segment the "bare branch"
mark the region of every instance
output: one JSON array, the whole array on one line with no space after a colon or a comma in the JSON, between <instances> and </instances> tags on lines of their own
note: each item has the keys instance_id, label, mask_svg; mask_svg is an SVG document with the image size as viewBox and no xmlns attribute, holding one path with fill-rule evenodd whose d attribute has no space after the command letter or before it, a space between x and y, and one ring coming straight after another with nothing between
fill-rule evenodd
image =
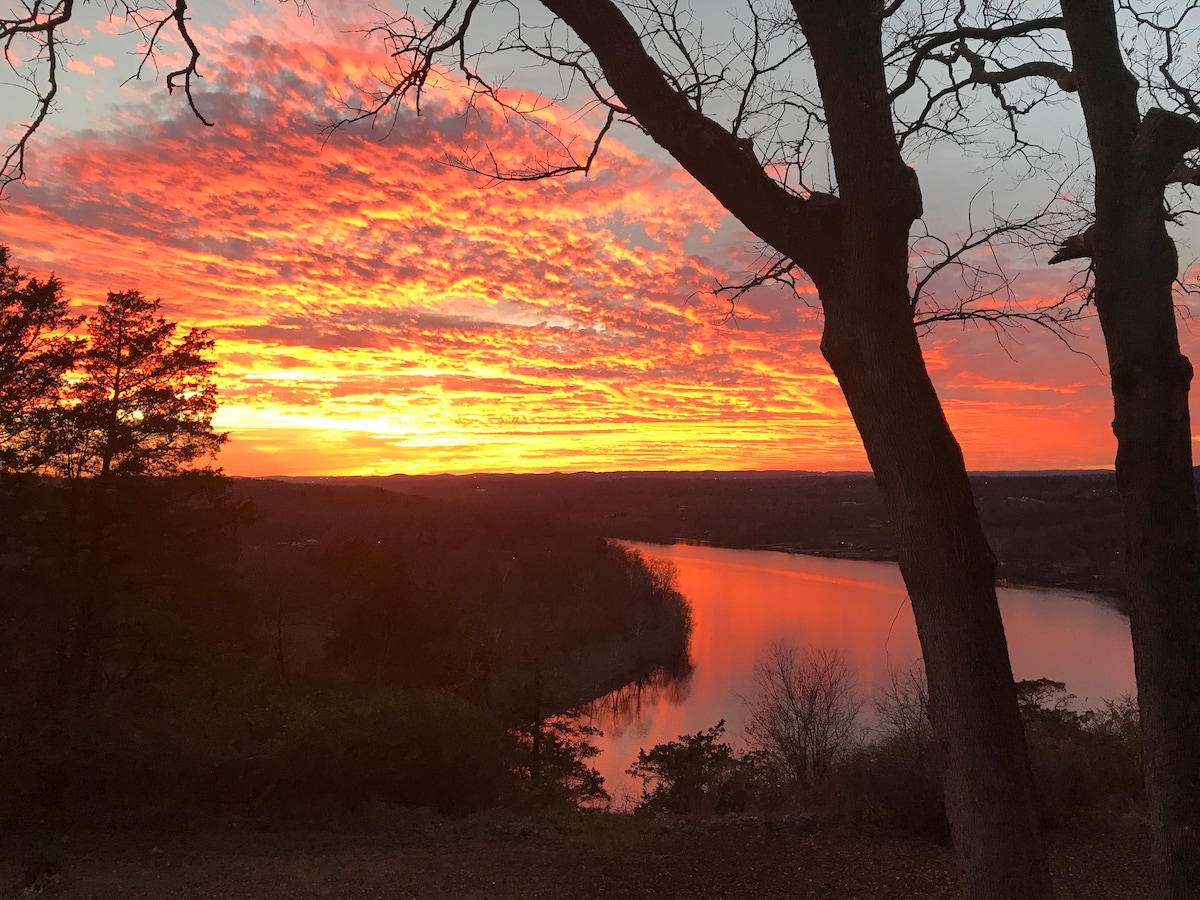
<instances>
[{"instance_id":1,"label":"bare branch","mask_svg":"<svg viewBox=\"0 0 1200 900\"><path fill-rule=\"evenodd\" d=\"M570 161L566 163L555 163L548 159L538 163L530 163L519 169L513 169L500 163L489 146L485 145L483 153L466 153L458 159L449 161L452 167L484 176L494 183L509 181L514 182L525 182L541 180L576 173L589 174L605 137L618 117L616 111L610 108L607 113L606 121L596 134L586 157L578 162L570 146L563 142L560 136L542 128L560 147L564 156Z\"/></svg>"},{"instance_id":2,"label":"bare branch","mask_svg":"<svg viewBox=\"0 0 1200 900\"><path fill-rule=\"evenodd\" d=\"M949 46L964 47L967 40L977 40L992 44L1048 30L1062 28L1062 19L1058 16L1049 16L997 27L960 27L924 37L912 51L905 79L890 92L890 98L894 101L916 85L919 79L921 68L932 58L943 62L946 58L938 53L941 48Z\"/></svg>"},{"instance_id":3,"label":"bare branch","mask_svg":"<svg viewBox=\"0 0 1200 900\"><path fill-rule=\"evenodd\" d=\"M184 67L168 74L166 80L168 92L172 93L180 86L176 79L183 78L182 87L190 108L197 119L205 125L211 127L214 123L205 118L197 108L192 91L192 77L200 77L197 71L197 65L200 58L200 52L188 29L186 15L187 5L186 0L176 0L170 18L175 21L178 34L184 41L189 50L190 56Z\"/></svg>"}]
</instances>

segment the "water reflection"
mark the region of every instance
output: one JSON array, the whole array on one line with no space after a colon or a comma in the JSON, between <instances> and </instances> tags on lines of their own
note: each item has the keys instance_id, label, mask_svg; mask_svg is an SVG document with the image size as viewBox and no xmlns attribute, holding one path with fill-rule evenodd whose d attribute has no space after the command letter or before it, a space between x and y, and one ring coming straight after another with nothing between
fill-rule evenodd
<instances>
[{"instance_id":1,"label":"water reflection","mask_svg":"<svg viewBox=\"0 0 1200 900\"><path fill-rule=\"evenodd\" d=\"M631 728L638 737L645 736L651 717L649 713L663 703L675 706L683 705L690 699L693 668L689 660L686 664L673 668L659 667L644 679L630 683L588 704L586 708L588 724L601 729L610 740L623 737Z\"/></svg>"},{"instance_id":2,"label":"water reflection","mask_svg":"<svg viewBox=\"0 0 1200 900\"><path fill-rule=\"evenodd\" d=\"M615 801L640 793L640 783L624 774L641 748L708 728L724 717L729 737L739 739L748 716L742 699L753 694L753 661L768 644L781 639L800 647L840 648L858 674L861 690L868 701L890 679L890 672L906 670L921 657L914 622L900 574L895 564L824 559L764 551L738 551L699 546L634 544L648 558L671 560L677 569L679 589L692 605L691 670L656 672L648 681L624 687L591 704L588 722L605 731L595 763ZM999 593L1016 678L1048 677L1063 682L1088 706L1133 692L1133 666L1127 620L1116 611L1085 596L1063 592L1009 588Z\"/></svg>"}]
</instances>

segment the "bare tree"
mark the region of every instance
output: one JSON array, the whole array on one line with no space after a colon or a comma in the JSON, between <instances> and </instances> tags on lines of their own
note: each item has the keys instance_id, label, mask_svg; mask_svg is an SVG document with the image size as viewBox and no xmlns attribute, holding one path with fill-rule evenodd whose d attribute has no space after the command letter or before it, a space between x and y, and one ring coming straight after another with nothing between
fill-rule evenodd
<instances>
[{"instance_id":1,"label":"bare tree","mask_svg":"<svg viewBox=\"0 0 1200 900\"><path fill-rule=\"evenodd\" d=\"M1028 761L994 583L995 561L979 522L961 451L951 432L925 366L914 323L909 258L911 230L924 211L920 185L900 146L925 134L957 134L956 118L934 115L943 107L910 103L910 89L925 84L919 70L953 42L938 35L895 56L882 42L890 20L902 12L903 0L792 0L791 4L750 3L737 37L713 43L684 4L667 0L543 0L539 3L447 0L432 11L379 23L394 68L380 90L347 118L375 117L400 100L419 106L430 74L443 63L474 88L474 102L507 102L480 69L493 52L519 52L563 72L568 94L580 87L603 116L594 138L580 150L563 141L564 160L546 160L515 174L522 179L590 169L612 124L632 123L663 148L756 237L815 284L824 314L823 352L841 386L887 506L921 641L930 687L930 713L946 764L945 793L965 895L972 898L1048 898L1053 894L1035 809ZM475 40L476 26L486 13L506 13L517 22L507 37L485 46ZM53 61L55 26L35 16L42 49ZM823 154L829 161L829 178L819 185L811 176L810 156ZM485 152L467 165L490 174L504 175ZM12 20L0 20L0 41L16 35ZM911 59L919 73L910 83L901 60ZM69 19L72 5L63 0L53 12Z\"/></svg>"},{"instance_id":2,"label":"bare tree","mask_svg":"<svg viewBox=\"0 0 1200 900\"><path fill-rule=\"evenodd\" d=\"M888 684L880 688L875 699L875 710L885 737L899 742L918 751L932 750L932 736L929 719L928 689L922 665L918 663L903 672L891 671Z\"/></svg>"},{"instance_id":3,"label":"bare tree","mask_svg":"<svg viewBox=\"0 0 1200 900\"><path fill-rule=\"evenodd\" d=\"M769 646L754 665L755 695L749 700L751 715L746 734L754 748L764 751L788 777L807 787L820 782L835 763L853 750L859 741L858 719L863 703L858 693L855 674L841 650L811 649L803 655L792 645L778 642Z\"/></svg>"},{"instance_id":4,"label":"bare tree","mask_svg":"<svg viewBox=\"0 0 1200 900\"><path fill-rule=\"evenodd\" d=\"M1092 293L1107 346L1115 410L1113 429L1118 441L1116 473L1126 524L1126 568L1144 750L1143 758L1152 826L1156 896L1178 898L1200 897L1200 548L1188 396L1194 368L1179 347L1173 289L1179 270L1176 247L1167 229L1164 201L1168 182L1187 179L1195 170L1183 164L1185 153L1200 148L1200 106L1172 70L1184 23L1197 10L1194 2L1136 17L1164 38L1159 70L1178 111L1155 108L1141 114L1138 79L1125 66L1113 0L1062 0L1062 12L1095 166L1095 219L1087 231L1067 241L1053 262L1076 256L1089 259L1094 281Z\"/></svg>"},{"instance_id":5,"label":"bare tree","mask_svg":"<svg viewBox=\"0 0 1200 900\"><path fill-rule=\"evenodd\" d=\"M1180 350L1173 288L1180 274L1176 248L1168 230L1167 185L1200 183L1199 168L1185 157L1200 147L1200 97L1191 89L1200 74L1194 41L1200 16L1198 3L1140 4L1131 0L1060 0L1061 16L1037 15L1030 4L1014 8L1013 22L985 39L964 6L944 30L914 42L913 59L935 60L948 72L926 95L943 101L970 84L991 85L1003 118L1016 135L1021 117L1037 104L1052 100L1054 89L1078 94L1094 164L1094 204L1085 223L1062 240L1049 263L1086 260L1082 297L1094 304L1106 342L1115 411L1113 429L1118 441L1116 471L1126 524L1126 567L1140 711L1145 744L1144 765L1151 814L1156 897L1200 897L1200 548L1188 397L1193 369ZM1018 54L1010 43L1018 35L1027 43ZM1032 145L1016 140L1013 145L1028 153ZM1032 95L1014 97L1033 82ZM1142 96L1155 105L1143 114Z\"/></svg>"}]
</instances>

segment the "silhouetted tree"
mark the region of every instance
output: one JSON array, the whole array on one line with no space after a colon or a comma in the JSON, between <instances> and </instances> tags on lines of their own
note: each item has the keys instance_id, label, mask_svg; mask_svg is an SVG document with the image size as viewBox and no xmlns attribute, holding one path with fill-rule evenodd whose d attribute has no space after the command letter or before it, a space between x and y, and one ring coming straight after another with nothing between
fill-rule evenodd
<instances>
[{"instance_id":1,"label":"silhouetted tree","mask_svg":"<svg viewBox=\"0 0 1200 900\"><path fill-rule=\"evenodd\" d=\"M69 404L60 417L64 433L54 467L70 478L118 475L168 475L178 473L197 460L214 454L228 437L213 430L211 420L216 407L216 390L212 376L215 363L204 355L214 347L206 332L194 328L178 340L173 339L178 326L158 315L160 300L147 300L137 290L110 294L89 323L89 342L79 361L84 377L70 388Z\"/></svg>"},{"instance_id":2,"label":"silhouetted tree","mask_svg":"<svg viewBox=\"0 0 1200 900\"><path fill-rule=\"evenodd\" d=\"M9 248L0 244L0 472L29 472L40 466L49 450L48 437L52 412L60 402L66 372L72 368L80 351L81 341L70 337L69 332L84 320L69 315L61 281L52 276L44 281L25 275L9 262Z\"/></svg>"},{"instance_id":3,"label":"silhouetted tree","mask_svg":"<svg viewBox=\"0 0 1200 900\"><path fill-rule=\"evenodd\" d=\"M789 13L774 20L811 59L821 97L819 107L771 79L767 43L746 45L742 83L731 85L733 69L705 69L706 49L696 34L689 34L664 4L647 4L641 21L611 0L546 0L541 4L578 39L574 46L529 44L531 51L582 73L612 118L631 118L760 239L814 281L824 312L823 352L837 377L864 443L895 532L899 561L912 603L929 678L931 716L946 757L945 789L964 891L969 897L1049 897L1052 890L1032 792L1029 766L994 584L995 560L981 529L960 448L950 431L925 366L913 321L913 298L909 288L909 234L923 207L917 175L900 151L882 48L883 23L900 5L863 0L836 4L793 0ZM444 52L458 63L477 3L447 5L431 28L405 17L387 30L401 70L378 106L423 89L433 63ZM790 144L793 155L774 158L769 172L757 156L750 111L773 110L776 124L792 108L824 123L837 182L836 195L775 179L803 169L803 144ZM741 97L721 123L708 99L715 90Z\"/></svg>"},{"instance_id":4,"label":"silhouetted tree","mask_svg":"<svg viewBox=\"0 0 1200 900\"><path fill-rule=\"evenodd\" d=\"M725 721L721 720L709 729L692 734L682 735L674 741L657 744L649 750L641 749L636 762L627 770L629 774L642 779L643 789L640 808L677 814L725 812L730 810L734 792L743 764L730 744L724 740Z\"/></svg>"},{"instance_id":5,"label":"silhouetted tree","mask_svg":"<svg viewBox=\"0 0 1200 900\"><path fill-rule=\"evenodd\" d=\"M851 752L860 741L858 718L863 703L856 687L856 676L840 650L813 649L802 655L794 646L778 643L769 647L754 665L756 692L750 700L751 719L746 733L754 746L765 753L788 778L806 786L819 782L836 762Z\"/></svg>"},{"instance_id":6,"label":"silhouetted tree","mask_svg":"<svg viewBox=\"0 0 1200 900\"><path fill-rule=\"evenodd\" d=\"M1191 93L1182 92L1182 115L1156 108L1141 114L1138 81L1125 65L1112 0L1062 0L1062 12L1095 166L1095 214L1077 255L1090 257L1094 280L1093 295L1107 347L1115 410L1113 428L1118 441L1116 472L1126 524L1126 567L1144 753L1143 758L1152 823L1156 896L1181 899L1200 896L1200 531L1197 516L1188 395L1194 368L1179 348L1173 287L1180 270L1175 245L1166 228L1164 193L1168 182L1179 179L1184 153L1200 147L1200 105Z\"/></svg>"},{"instance_id":7,"label":"silhouetted tree","mask_svg":"<svg viewBox=\"0 0 1200 900\"><path fill-rule=\"evenodd\" d=\"M75 360L82 377L62 390L56 405L46 407L39 444L50 449L40 471L66 479L66 489L48 481L39 492L35 513L52 526L49 542L27 554L45 573L31 586L56 616L59 698L80 687L93 688L111 677L115 610L124 608L122 639L135 632L134 620L168 620L150 609L191 596L184 581L170 579L189 558L168 549L182 533L197 537L191 558L213 562L213 572L226 571L212 556L225 546L221 531L238 519L237 507L226 499L227 485L216 472L199 478L192 465L217 451L227 436L213 431L211 419L216 407L213 362L204 355L214 346L204 332L194 329L175 341L177 325L158 316L159 302L128 291L110 294L89 323L89 339ZM192 527L208 520L205 509L216 510L211 529L200 538ZM147 644L162 650L166 637L160 633L158 642Z\"/></svg>"}]
</instances>

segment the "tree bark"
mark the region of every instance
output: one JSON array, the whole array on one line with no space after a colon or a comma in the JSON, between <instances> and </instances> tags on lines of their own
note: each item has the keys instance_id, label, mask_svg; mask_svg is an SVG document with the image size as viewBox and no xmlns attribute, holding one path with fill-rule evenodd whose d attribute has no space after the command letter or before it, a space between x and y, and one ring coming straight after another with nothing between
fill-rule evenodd
<instances>
[{"instance_id":1,"label":"tree bark","mask_svg":"<svg viewBox=\"0 0 1200 900\"><path fill-rule=\"evenodd\" d=\"M691 107L670 85L642 45L639 36L611 0L542 0L593 50L611 87L644 128L755 234L801 266L816 283L825 313L823 351L843 389L889 511L921 641L930 688L930 712L944 761L946 799L965 896L972 898L1050 898L1052 891L1035 809L1029 765L994 584L995 561L981 529L962 454L948 426L924 364L911 315L908 288L909 232L922 207L917 177L899 155L885 82L881 46L882 4L875 0L847 0L836 5L816 0L793 0L793 7L811 51L821 90L840 194L802 199L786 193L741 151L734 137Z\"/></svg>"},{"instance_id":2,"label":"tree bark","mask_svg":"<svg viewBox=\"0 0 1200 900\"><path fill-rule=\"evenodd\" d=\"M1200 145L1200 124L1156 109L1140 116L1137 79L1127 70L1120 48L1112 0L1064 0L1061 4L1095 165L1096 212L1091 234L1095 301L1108 352L1115 413L1113 427L1117 440L1116 474L1126 525L1126 569L1147 789L1152 827L1155 897L1200 898L1200 554L1188 398L1193 368L1179 348L1172 286L1179 270L1176 249L1165 225L1164 190L1171 172L1187 150Z\"/></svg>"},{"instance_id":3,"label":"tree bark","mask_svg":"<svg viewBox=\"0 0 1200 900\"><path fill-rule=\"evenodd\" d=\"M857 16L819 2L792 2L809 43L823 98L840 194L840 218L832 272L814 274L826 316L822 349L842 387L885 500L920 637L929 686L931 720L942 751L946 802L966 897L1052 897L1048 868L1037 820L1026 747L995 589L995 560L981 528L961 451L946 421L928 374L912 322L908 285L909 231L921 211L918 178L899 155L883 72L878 14L868 2Z\"/></svg>"}]
</instances>

